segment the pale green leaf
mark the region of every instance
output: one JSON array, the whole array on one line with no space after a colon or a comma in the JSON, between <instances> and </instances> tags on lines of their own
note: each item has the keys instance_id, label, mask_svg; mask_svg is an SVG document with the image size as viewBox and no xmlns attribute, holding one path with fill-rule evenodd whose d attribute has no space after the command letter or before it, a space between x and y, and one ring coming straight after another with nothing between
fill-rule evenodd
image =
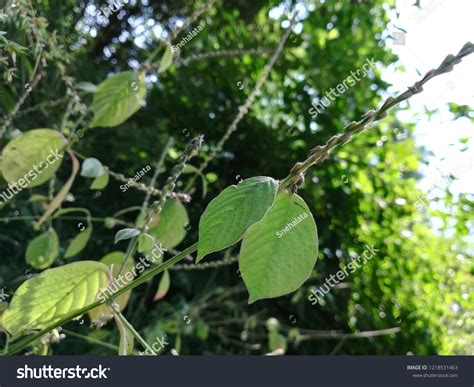
<instances>
[{"instance_id":1,"label":"pale green leaf","mask_svg":"<svg viewBox=\"0 0 474 387\"><path fill-rule=\"evenodd\" d=\"M245 234L242 243L239 259L240 272L249 292L249 304L260 299L278 297L294 291L299 288L310 275L315 264L318 254L318 240L316 224L306 203L296 194L291 195L285 192L278 194L274 204L262 220L250 227Z\"/></svg>"},{"instance_id":2,"label":"pale green leaf","mask_svg":"<svg viewBox=\"0 0 474 387\"><path fill-rule=\"evenodd\" d=\"M162 57L160 61L160 64L158 69L158 73L162 73L168 69L171 65L173 61L173 51L171 46L169 43L165 42L165 50Z\"/></svg>"},{"instance_id":3,"label":"pale green leaf","mask_svg":"<svg viewBox=\"0 0 474 387\"><path fill-rule=\"evenodd\" d=\"M88 82L79 82L75 85L76 89L84 91L88 93L95 93L97 89L97 87L95 84Z\"/></svg>"},{"instance_id":4,"label":"pale green leaf","mask_svg":"<svg viewBox=\"0 0 474 387\"><path fill-rule=\"evenodd\" d=\"M109 175L106 170L106 172L103 175L96 177L94 181L92 183L90 187L91 190L101 190L105 188L108 185L109 181Z\"/></svg>"},{"instance_id":5,"label":"pale green leaf","mask_svg":"<svg viewBox=\"0 0 474 387\"><path fill-rule=\"evenodd\" d=\"M34 129L24 133L10 141L4 148L2 152L2 173L7 183L14 184L20 189L29 188L41 185L47 181L53 176L60 166L63 157L63 153L59 152L65 144L65 140L61 133L51 129Z\"/></svg>"},{"instance_id":6,"label":"pale green leaf","mask_svg":"<svg viewBox=\"0 0 474 387\"><path fill-rule=\"evenodd\" d=\"M125 228L120 230L116 233L114 243L116 243L122 240L127 240L139 235L140 233L141 232L137 229L131 228Z\"/></svg>"},{"instance_id":7,"label":"pale green leaf","mask_svg":"<svg viewBox=\"0 0 474 387\"><path fill-rule=\"evenodd\" d=\"M92 225L88 225L90 226L86 228L74 237L67 249L65 254L65 258L73 257L80 253L86 246L91 236L93 230Z\"/></svg>"},{"instance_id":8,"label":"pale green leaf","mask_svg":"<svg viewBox=\"0 0 474 387\"><path fill-rule=\"evenodd\" d=\"M124 285L124 281L133 280L134 276L133 270L135 263L131 257L126 261L120 273L120 271L125 255L122 251L116 251L108 254L101 259L100 262L107 266L110 270L114 279L118 277L119 273L122 277L122 281L116 281L110 288L115 292ZM89 311L90 320L96 320L105 323L113 317L113 313L110 307L104 304ZM118 310L122 311L126 306L130 298L131 291L128 291L114 299L114 303L118 305ZM110 296L107 292L105 296Z\"/></svg>"},{"instance_id":9,"label":"pale green leaf","mask_svg":"<svg viewBox=\"0 0 474 387\"><path fill-rule=\"evenodd\" d=\"M170 276L168 270L165 270L160 280L158 288L154 298L155 302L156 301L160 300L165 297L168 292L170 288Z\"/></svg>"},{"instance_id":10,"label":"pale green leaf","mask_svg":"<svg viewBox=\"0 0 474 387\"><path fill-rule=\"evenodd\" d=\"M32 240L28 245L25 257L27 263L36 269L43 269L47 268L53 264L59 254L59 242L57 234L54 229L50 229Z\"/></svg>"},{"instance_id":11,"label":"pale green leaf","mask_svg":"<svg viewBox=\"0 0 474 387\"><path fill-rule=\"evenodd\" d=\"M150 250L153 248L155 240L154 237L148 234L140 234L139 238L138 239L138 250L140 253L146 251Z\"/></svg>"},{"instance_id":12,"label":"pale green leaf","mask_svg":"<svg viewBox=\"0 0 474 387\"><path fill-rule=\"evenodd\" d=\"M197 260L198 262L206 255L213 252L219 251L236 243L241 239L247 228L261 219L274 202L278 187L277 181L269 177L254 177L245 180L236 186L234 185L228 187L210 202L200 220L199 227L199 244Z\"/></svg>"},{"instance_id":13,"label":"pale green leaf","mask_svg":"<svg viewBox=\"0 0 474 387\"><path fill-rule=\"evenodd\" d=\"M99 290L107 286L107 267L102 263L91 261L82 261L69 264L56 268L46 270L26 281L18 288L13 297L9 309L3 314L2 324L12 336L16 337L29 331L41 329L58 322L68 314L73 313L96 301Z\"/></svg>"},{"instance_id":14,"label":"pale green leaf","mask_svg":"<svg viewBox=\"0 0 474 387\"><path fill-rule=\"evenodd\" d=\"M104 81L99 85L93 99L91 108L94 113L94 118L89 127L112 127L120 125L141 108L142 101L146 95L146 87L144 75L129 71L125 71L111 76Z\"/></svg>"},{"instance_id":15,"label":"pale green leaf","mask_svg":"<svg viewBox=\"0 0 474 387\"><path fill-rule=\"evenodd\" d=\"M101 162L98 159L94 158L87 158L82 163L80 175L84 177L91 178L96 178L105 174L105 169Z\"/></svg>"},{"instance_id":16,"label":"pale green leaf","mask_svg":"<svg viewBox=\"0 0 474 387\"><path fill-rule=\"evenodd\" d=\"M186 209L180 201L175 199L168 199L165 204L159 216L155 220L148 231L149 234L154 237L157 243L161 243L162 246L166 248L172 248L178 245L184 238L186 234L186 227L189 221L188 215Z\"/></svg>"}]
</instances>

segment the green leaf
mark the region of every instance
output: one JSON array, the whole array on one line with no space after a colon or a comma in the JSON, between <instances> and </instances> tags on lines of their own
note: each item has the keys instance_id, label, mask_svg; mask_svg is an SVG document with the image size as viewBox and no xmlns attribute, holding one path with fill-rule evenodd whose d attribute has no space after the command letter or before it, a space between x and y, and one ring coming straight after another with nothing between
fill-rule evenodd
<instances>
[{"instance_id":1,"label":"green leaf","mask_svg":"<svg viewBox=\"0 0 474 387\"><path fill-rule=\"evenodd\" d=\"M47 268L53 264L59 254L59 242L57 234L54 229L51 229L46 232L33 239L28 245L25 257L27 263L36 269L43 269Z\"/></svg>"},{"instance_id":2,"label":"green leaf","mask_svg":"<svg viewBox=\"0 0 474 387\"><path fill-rule=\"evenodd\" d=\"M161 59L160 64L158 69L158 73L162 73L168 69L171 65L173 61L173 51L171 45L167 42L165 42L165 50Z\"/></svg>"},{"instance_id":3,"label":"green leaf","mask_svg":"<svg viewBox=\"0 0 474 387\"><path fill-rule=\"evenodd\" d=\"M107 171L101 176L99 176L95 178L90 187L91 190L101 190L105 188L108 185L109 181L109 175Z\"/></svg>"},{"instance_id":4,"label":"green leaf","mask_svg":"<svg viewBox=\"0 0 474 387\"><path fill-rule=\"evenodd\" d=\"M291 195L285 192L278 194L274 204L261 221L249 227L243 239L239 259L239 265L242 276L249 292L249 304L260 299L278 297L294 291L299 288L310 275L317 259L318 253L318 240L316 224L306 203L296 194Z\"/></svg>"},{"instance_id":5,"label":"green leaf","mask_svg":"<svg viewBox=\"0 0 474 387\"><path fill-rule=\"evenodd\" d=\"M89 127L112 127L120 125L141 108L141 104L146 95L146 87L144 75L129 71L119 73L109 77L99 85L93 99L91 108L94 113L94 118Z\"/></svg>"},{"instance_id":6,"label":"green leaf","mask_svg":"<svg viewBox=\"0 0 474 387\"><path fill-rule=\"evenodd\" d=\"M163 271L163 275L160 280L157 292L156 293L154 298L154 302L160 300L165 297L168 292L170 288L170 276L168 270Z\"/></svg>"},{"instance_id":7,"label":"green leaf","mask_svg":"<svg viewBox=\"0 0 474 387\"><path fill-rule=\"evenodd\" d=\"M104 166L102 164L98 159L94 158L87 158L82 163L80 175L84 177L91 178L96 178L104 175L106 171L105 170Z\"/></svg>"},{"instance_id":8,"label":"green leaf","mask_svg":"<svg viewBox=\"0 0 474 387\"><path fill-rule=\"evenodd\" d=\"M130 228L126 228L121 230L120 230L116 233L114 242L115 244L120 241L123 240L127 240L132 238L140 234L140 232L138 229Z\"/></svg>"},{"instance_id":9,"label":"green leaf","mask_svg":"<svg viewBox=\"0 0 474 387\"><path fill-rule=\"evenodd\" d=\"M160 214L152 224L148 232L152 236L165 248L172 248L180 244L186 234L186 226L189 222L188 215L186 209L180 201L176 199L168 199L165 204Z\"/></svg>"},{"instance_id":10,"label":"green leaf","mask_svg":"<svg viewBox=\"0 0 474 387\"><path fill-rule=\"evenodd\" d=\"M140 234L139 238L138 239L138 250L140 253L149 250L153 248L155 240L153 236L146 234Z\"/></svg>"},{"instance_id":11,"label":"green leaf","mask_svg":"<svg viewBox=\"0 0 474 387\"><path fill-rule=\"evenodd\" d=\"M65 254L65 258L69 258L77 255L86 247L89 240L91 236L93 230L92 225L88 225L90 226L86 228L77 235L73 239L67 249Z\"/></svg>"},{"instance_id":12,"label":"green leaf","mask_svg":"<svg viewBox=\"0 0 474 387\"><path fill-rule=\"evenodd\" d=\"M9 309L3 314L2 324L14 338L33 329L42 329L61 320L66 315L79 310L95 301L99 290L107 285L107 267L102 263L91 261L82 261L69 264L56 268L46 270L26 281L18 288L13 297Z\"/></svg>"},{"instance_id":13,"label":"green leaf","mask_svg":"<svg viewBox=\"0 0 474 387\"><path fill-rule=\"evenodd\" d=\"M100 261L103 264L111 270L114 279L118 277L125 255L122 251L114 251L104 256ZM105 323L113 317L113 313L110 307L104 304L89 311L90 320L96 320ZM134 260L130 257L125 263L121 272L122 277L122 281L117 281L113 286L113 290L119 290L120 285L124 286L124 282L123 279L127 279L126 277L127 273L132 273L129 275L133 275L132 269L134 268L135 264ZM130 298L131 291L128 291L114 299L114 303L118 304L118 310L121 311L125 308ZM103 288L105 289L108 284Z\"/></svg>"},{"instance_id":14,"label":"green leaf","mask_svg":"<svg viewBox=\"0 0 474 387\"><path fill-rule=\"evenodd\" d=\"M28 202L32 203L37 202L47 202L49 199L46 195L34 194L29 198Z\"/></svg>"},{"instance_id":15,"label":"green leaf","mask_svg":"<svg viewBox=\"0 0 474 387\"><path fill-rule=\"evenodd\" d=\"M78 82L75 86L76 89L84 91L88 93L95 93L97 90L97 85L94 84L89 82Z\"/></svg>"},{"instance_id":16,"label":"green leaf","mask_svg":"<svg viewBox=\"0 0 474 387\"><path fill-rule=\"evenodd\" d=\"M29 188L38 186L46 182L53 176L60 166L63 156L63 152L59 152L65 143L65 140L61 133L51 129L35 129L24 133L10 141L4 148L2 152L2 173L7 183L11 184L15 183L19 189Z\"/></svg>"},{"instance_id":17,"label":"green leaf","mask_svg":"<svg viewBox=\"0 0 474 387\"><path fill-rule=\"evenodd\" d=\"M277 181L269 177L254 177L245 180L236 186L234 185L228 187L215 198L209 204L200 220L199 229L199 243L197 261L198 263L206 255L213 252L219 251L236 243L241 239L248 227L262 219L265 214L274 202L278 187Z\"/></svg>"}]
</instances>

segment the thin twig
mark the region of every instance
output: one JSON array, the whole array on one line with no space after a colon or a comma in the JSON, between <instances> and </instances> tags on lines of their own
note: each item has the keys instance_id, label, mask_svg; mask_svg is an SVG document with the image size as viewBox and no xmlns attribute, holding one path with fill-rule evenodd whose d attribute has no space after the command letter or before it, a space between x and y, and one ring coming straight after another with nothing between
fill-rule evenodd
<instances>
[{"instance_id":1,"label":"thin twig","mask_svg":"<svg viewBox=\"0 0 474 387\"><path fill-rule=\"evenodd\" d=\"M169 149L172 145L174 141L173 137L169 137L169 138L160 156L160 157L155 166L155 171L153 175L150 184L150 188L154 188L157 179L161 171L162 166L163 166L166 155ZM141 212L144 213L148 210L149 202L152 192L148 191L142 205Z\"/></svg>"},{"instance_id":2,"label":"thin twig","mask_svg":"<svg viewBox=\"0 0 474 387\"><path fill-rule=\"evenodd\" d=\"M205 60L210 58L225 57L231 57L247 55L267 55L272 53L274 49L255 48L257 49L243 49L225 50L221 50L205 52L191 55L187 57L182 59L178 59L175 63L177 67L190 65L190 63Z\"/></svg>"},{"instance_id":3,"label":"thin twig","mask_svg":"<svg viewBox=\"0 0 474 387\"><path fill-rule=\"evenodd\" d=\"M182 270L186 271L195 270L200 270L213 269L234 264L236 262L238 262L238 257L232 257L221 259L223 260L209 262L198 264L187 264L175 265L169 269L173 271L178 271Z\"/></svg>"},{"instance_id":4,"label":"thin twig","mask_svg":"<svg viewBox=\"0 0 474 387\"><path fill-rule=\"evenodd\" d=\"M349 339L368 338L387 335L395 334L400 332L402 330L398 327L391 328L379 330L350 333L346 333L332 332L331 331L325 332L316 332L312 334L302 335L297 338L301 341L316 339Z\"/></svg>"},{"instance_id":5,"label":"thin twig","mask_svg":"<svg viewBox=\"0 0 474 387\"><path fill-rule=\"evenodd\" d=\"M144 192L153 196L162 196L162 191L150 186L145 185L144 183L138 182L134 182L131 178L127 178L124 174L118 173L108 169L108 173L117 180L128 184L132 187L140 191ZM169 197L178 199L186 203L190 202L191 198L188 194L180 192L173 192L169 194Z\"/></svg>"},{"instance_id":6,"label":"thin twig","mask_svg":"<svg viewBox=\"0 0 474 387\"><path fill-rule=\"evenodd\" d=\"M449 72L453 70L453 66L461 62L462 58L474 52L474 46L471 42L467 42L455 57L450 54L445 58L438 68L428 71L424 77L397 97L388 97L380 108L376 111L372 110L363 115L360 121L354 121L347 125L343 132L332 137L325 145L317 146L310 151L310 155L305 161L295 164L286 178L281 182L280 189L291 188L294 192L304 180L304 175L311 166L322 163L329 157L331 152L338 146L342 146L351 141L354 137L365 131L369 125L386 117L389 110L400 103L423 91L423 85L436 76Z\"/></svg>"},{"instance_id":7,"label":"thin twig","mask_svg":"<svg viewBox=\"0 0 474 387\"><path fill-rule=\"evenodd\" d=\"M209 3L193 12L193 14L187 18L182 26L178 28L171 32L169 39L170 42L176 39L180 33L187 29L190 25L194 23L199 17L210 9L217 1L218 0L210 0Z\"/></svg>"}]
</instances>

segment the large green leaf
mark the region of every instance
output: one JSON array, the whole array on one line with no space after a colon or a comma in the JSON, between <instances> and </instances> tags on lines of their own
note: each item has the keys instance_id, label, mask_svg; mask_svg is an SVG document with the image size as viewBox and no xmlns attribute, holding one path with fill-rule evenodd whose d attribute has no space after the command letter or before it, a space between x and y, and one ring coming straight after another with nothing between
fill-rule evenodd
<instances>
[{"instance_id":1,"label":"large green leaf","mask_svg":"<svg viewBox=\"0 0 474 387\"><path fill-rule=\"evenodd\" d=\"M254 177L245 180L236 186L234 185L228 187L215 198L209 204L200 220L199 229L199 244L197 260L198 262L207 254L221 250L236 243L241 239L247 228L261 219L274 202L278 187L277 181L269 177Z\"/></svg>"},{"instance_id":2,"label":"large green leaf","mask_svg":"<svg viewBox=\"0 0 474 387\"><path fill-rule=\"evenodd\" d=\"M240 272L249 292L249 304L260 299L282 296L299 288L310 275L317 259L318 253L318 240L316 224L307 205L298 195L284 192L278 194L274 204L262 220L250 227L245 234L242 243L239 260Z\"/></svg>"},{"instance_id":3,"label":"large green leaf","mask_svg":"<svg viewBox=\"0 0 474 387\"><path fill-rule=\"evenodd\" d=\"M122 277L122 281L118 281L110 287L114 292L118 290L127 278L127 276L133 275L132 269L134 268L135 264L134 260L130 257L120 271L125 253L119 251L108 253L99 261L111 269L112 269L112 274L114 279L119 276L119 272ZM89 315L91 319L101 321L104 323L108 321L112 316L112 311L110 307L106 305L102 305L89 311ZM128 291L114 299L114 303L118 304L118 308L121 312L125 308L130 298L131 291Z\"/></svg>"},{"instance_id":4,"label":"large green leaf","mask_svg":"<svg viewBox=\"0 0 474 387\"><path fill-rule=\"evenodd\" d=\"M28 245L25 256L27 263L36 269L45 269L52 265L58 256L59 254L59 242L57 234L54 229L50 229L32 240Z\"/></svg>"},{"instance_id":5,"label":"large green leaf","mask_svg":"<svg viewBox=\"0 0 474 387\"><path fill-rule=\"evenodd\" d=\"M3 315L2 324L12 336L16 337L31 330L41 329L58 322L68 314L79 310L96 301L96 297L100 289L107 286L107 266L101 263L92 261L82 261L47 270L36 276L26 281L18 288L13 297L9 308Z\"/></svg>"},{"instance_id":6,"label":"large green leaf","mask_svg":"<svg viewBox=\"0 0 474 387\"><path fill-rule=\"evenodd\" d=\"M2 173L7 183L16 185L20 189L29 188L41 185L50 179L55 173L60 166L64 154L60 151L65 143L65 140L61 133L51 129L34 129L24 133L10 141L5 147L2 152Z\"/></svg>"},{"instance_id":7,"label":"large green leaf","mask_svg":"<svg viewBox=\"0 0 474 387\"><path fill-rule=\"evenodd\" d=\"M130 71L126 71L111 76L98 85L91 107L94 113L94 117L89 127L113 127L119 125L124 122L137 111L141 108L141 104L146 95L146 87L144 75Z\"/></svg>"},{"instance_id":8,"label":"large green leaf","mask_svg":"<svg viewBox=\"0 0 474 387\"><path fill-rule=\"evenodd\" d=\"M148 231L148 233L155 238L156 242L166 248L172 248L178 245L184 238L186 234L186 228L185 228L189 221L188 215L186 209L180 201L176 199L168 199L163 207L161 212Z\"/></svg>"}]
</instances>

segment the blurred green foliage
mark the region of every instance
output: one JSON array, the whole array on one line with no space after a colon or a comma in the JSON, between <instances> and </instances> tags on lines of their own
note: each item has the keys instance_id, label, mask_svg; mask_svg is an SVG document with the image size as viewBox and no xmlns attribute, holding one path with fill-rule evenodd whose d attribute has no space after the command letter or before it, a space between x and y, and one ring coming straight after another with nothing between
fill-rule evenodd
<instances>
[{"instance_id":1,"label":"blurred green foliage","mask_svg":"<svg viewBox=\"0 0 474 387\"><path fill-rule=\"evenodd\" d=\"M320 255L312 275L302 288L290 295L247 305L247 295L235 263L208 270L171 270L171 287L164 300L153 301L160 278L134 290L124 314L150 343L165 335L179 354L263 354L283 347L288 354L474 354L474 266L472 256L473 191L454 198L448 190L435 201L443 204L434 211L418 202L424 194L416 188L419 168L427 156L414 145L415 122L401 122L393 115L358 137L309 174L300 192L317 221L320 239ZM315 4L311 12L302 11L294 32L252 109L205 172L208 190L203 200L200 180L187 208L191 224L181 249L196 241L198 221L208 202L227 186L242 178L264 175L282 179L295 162L304 159L310 149L343 130L345 124L379 105L388 86L381 78L381 68L397 61L388 46L387 13L394 1L373 0L370 4L331 0L298 3ZM31 76L38 51L45 48L48 65L43 68L43 78L24 104L1 142L2 149L15 134L35 128L71 129L80 110L65 118L66 103L47 104L69 94L77 82L101 83L110 73L138 68L157 47L157 42L146 31L154 22L157 30L169 31L203 3L179 1L135 1L110 16L107 23L98 23L96 1L36 0L35 9L43 24L36 46L27 40L30 24L18 19L1 21L0 48L7 59L0 63L5 78L0 86L0 113L10 113ZM194 162L196 166L221 138L260 75L268 55L244 55L210 58L171 68L157 77L151 72L147 78L149 88L146 106L120 127L91 129L74 147L81 156L98 158L104 165L129 177L157 161L170 135L176 140L166 162L167 171L191 137L204 133L205 145ZM204 29L182 48L181 57L217 50L262 48L274 49L283 32L280 17L270 17L285 8L275 0L225 0L197 20ZM111 180L105 191L89 191L90 180L80 177L63 206L84 207L91 211L95 227L87 248L73 260L98 260L118 247L113 244L114 227L122 227L111 218L134 223L137 212L114 216L119 210L140 205L145 193L132 189L122 194L119 181ZM0 284L10 295L31 272L24 259L27 244L37 235L32 229L33 221L21 218L41 215L44 203L27 201L33 194L49 195L47 184L37 188L25 190L0 212L0 237ZM314 306L307 300L310 291L363 250L366 243L379 249L378 255L329 293L322 304ZM308 113L313 99L334 87L369 59L374 58L378 67L314 118ZM111 354L114 350L69 335L49 350L55 354ZM98 331L74 321L64 328L118 346L118 331L111 322ZM52 220L60 239L62 257L69 241L77 235L79 219L72 216ZM375 331L399 326L399 333L363 338L341 337L340 332ZM470 107L451 105L455 117L473 117ZM57 173L56 187L60 187L71 173L67 165ZM236 249L210 255L216 261L236 255ZM445 226L441 231L432 231L433 217L440 218ZM91 105L91 94L80 92L84 103ZM162 172L155 187L160 188L168 173ZM191 175L184 175L177 190L182 190ZM67 263L63 257L55 265Z\"/></svg>"}]
</instances>

